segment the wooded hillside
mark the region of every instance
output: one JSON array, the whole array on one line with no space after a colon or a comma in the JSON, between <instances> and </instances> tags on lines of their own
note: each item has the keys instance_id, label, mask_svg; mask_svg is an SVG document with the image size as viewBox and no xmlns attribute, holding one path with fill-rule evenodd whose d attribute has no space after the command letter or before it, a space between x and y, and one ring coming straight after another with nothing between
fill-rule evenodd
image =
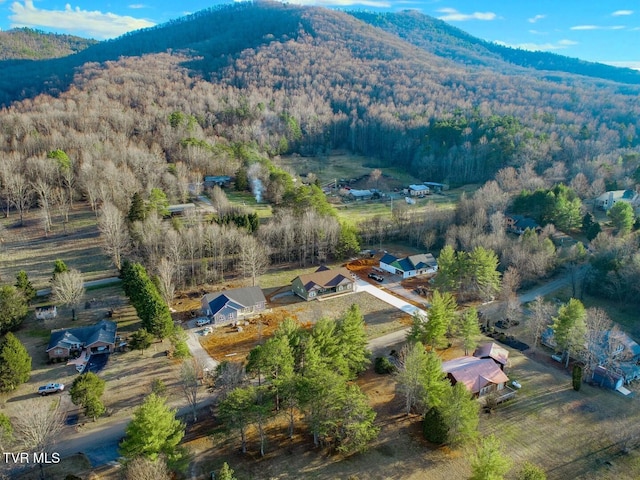
<instances>
[{"instance_id":1,"label":"wooded hillside","mask_svg":"<svg viewBox=\"0 0 640 480\"><path fill-rule=\"evenodd\" d=\"M568 181L581 171L590 182L600 177L612 182L632 177L638 166L639 87L562 73L550 82L547 72L516 68L478 49L477 62L451 60L412 44L343 12L262 2L214 8L177 21L101 43L70 57L28 64L7 64L0 79L3 103L25 96L31 98L14 104L2 113L4 154L24 157L37 156L60 147L83 165L90 161L102 167L110 162L139 163L137 181L147 186L163 176L164 163L181 159L209 165L198 170L210 174L233 171L243 153L232 147L240 142L268 155L284 153L321 154L335 148L345 148L405 168L423 179L459 183L489 180L501 167L527 165L539 172L556 168L559 181ZM192 119L184 128L172 128L166 118L177 111ZM471 51L471 43L460 42L459 50ZM33 75L32 67L38 66L40 75ZM408 14L397 14L397 19L408 18Z\"/></svg>"}]
</instances>

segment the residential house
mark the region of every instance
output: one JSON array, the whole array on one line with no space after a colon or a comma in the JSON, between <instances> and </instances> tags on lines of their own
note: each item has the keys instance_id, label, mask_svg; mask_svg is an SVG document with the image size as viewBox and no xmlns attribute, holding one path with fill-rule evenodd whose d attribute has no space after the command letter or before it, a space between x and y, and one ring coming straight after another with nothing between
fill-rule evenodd
<instances>
[{"instance_id":1,"label":"residential house","mask_svg":"<svg viewBox=\"0 0 640 480\"><path fill-rule=\"evenodd\" d=\"M52 319L57 317L57 307L54 305L46 305L48 306L35 307L35 313L36 319L43 320Z\"/></svg>"},{"instance_id":2,"label":"residential house","mask_svg":"<svg viewBox=\"0 0 640 480\"><path fill-rule=\"evenodd\" d=\"M430 194L430 189L427 185L421 184L413 184L408 187L405 193L411 196L422 197Z\"/></svg>"},{"instance_id":3,"label":"residential house","mask_svg":"<svg viewBox=\"0 0 640 480\"><path fill-rule=\"evenodd\" d=\"M423 254L411 255L406 257L400 258L388 253L381 258L379 266L383 270L395 274L402 275L402 278L408 278L420 275L437 273L438 263L432 254Z\"/></svg>"},{"instance_id":4,"label":"residential house","mask_svg":"<svg viewBox=\"0 0 640 480\"><path fill-rule=\"evenodd\" d=\"M233 289L204 295L201 300L201 305L203 314L211 318L213 324L218 325L233 322L237 320L255 315L266 309L266 300L262 291L258 286Z\"/></svg>"},{"instance_id":5,"label":"residential house","mask_svg":"<svg viewBox=\"0 0 640 480\"><path fill-rule=\"evenodd\" d=\"M511 214L505 216L506 230L510 232L514 233L518 235L522 235L527 229L529 229L538 233L541 231L541 227L539 225L534 219L530 218L520 215L515 215Z\"/></svg>"},{"instance_id":6,"label":"residential house","mask_svg":"<svg viewBox=\"0 0 640 480\"><path fill-rule=\"evenodd\" d=\"M350 189L347 194L348 198L354 200L368 200L372 198L374 194L375 193L368 189L362 190Z\"/></svg>"},{"instance_id":7,"label":"residential house","mask_svg":"<svg viewBox=\"0 0 640 480\"><path fill-rule=\"evenodd\" d=\"M180 204L168 205L167 209L169 213L169 216L180 216L185 214L188 212L195 212L197 206L193 203L183 203L185 204Z\"/></svg>"},{"instance_id":8,"label":"residential house","mask_svg":"<svg viewBox=\"0 0 640 480\"><path fill-rule=\"evenodd\" d=\"M115 348L117 326L115 322L108 320L103 320L96 324L89 326L55 330L52 331L49 344L46 351L50 359L63 358L68 358L80 354L84 349L88 354L113 352Z\"/></svg>"},{"instance_id":9,"label":"residential house","mask_svg":"<svg viewBox=\"0 0 640 480\"><path fill-rule=\"evenodd\" d=\"M422 182L424 183L422 184L427 186L436 193L444 191L449 190L449 185L433 182Z\"/></svg>"},{"instance_id":10,"label":"residential house","mask_svg":"<svg viewBox=\"0 0 640 480\"><path fill-rule=\"evenodd\" d=\"M592 345L592 354L598 367L592 371L592 381L598 384L611 382L614 376L621 376L625 385L640 378L640 345L625 333L616 327L598 335L599 339L596 345ZM555 341L553 329L549 327L542 334L540 343L553 349L557 349L557 342ZM603 380L603 375L611 377L607 381Z\"/></svg>"},{"instance_id":11,"label":"residential house","mask_svg":"<svg viewBox=\"0 0 640 480\"><path fill-rule=\"evenodd\" d=\"M339 294L352 293L355 291L355 281L352 274L347 268L343 267L335 269L329 269L326 267L321 267L313 273L298 276L292 282L292 289L295 294L307 301Z\"/></svg>"},{"instance_id":12,"label":"residential house","mask_svg":"<svg viewBox=\"0 0 640 480\"><path fill-rule=\"evenodd\" d=\"M617 190L615 191L609 191L604 193L595 199L595 207L607 211L620 201L628 203L635 209L636 207L640 206L640 195L632 190Z\"/></svg>"},{"instance_id":13,"label":"residential house","mask_svg":"<svg viewBox=\"0 0 640 480\"><path fill-rule=\"evenodd\" d=\"M475 356L465 356L451 360L442 363L442 368L453 385L460 382L464 384L468 391L478 398L494 392L502 394L509 379L502 369L500 364L495 361L491 358L479 358Z\"/></svg>"},{"instance_id":14,"label":"residential house","mask_svg":"<svg viewBox=\"0 0 640 480\"><path fill-rule=\"evenodd\" d=\"M204 186L210 188L214 186L225 187L229 186L231 181L231 177L227 176L204 176Z\"/></svg>"},{"instance_id":15,"label":"residential house","mask_svg":"<svg viewBox=\"0 0 640 480\"><path fill-rule=\"evenodd\" d=\"M504 348L493 342L488 342L477 347L473 354L474 357L484 359L492 359L504 372L504 367L507 365L509 353L507 349Z\"/></svg>"}]
</instances>

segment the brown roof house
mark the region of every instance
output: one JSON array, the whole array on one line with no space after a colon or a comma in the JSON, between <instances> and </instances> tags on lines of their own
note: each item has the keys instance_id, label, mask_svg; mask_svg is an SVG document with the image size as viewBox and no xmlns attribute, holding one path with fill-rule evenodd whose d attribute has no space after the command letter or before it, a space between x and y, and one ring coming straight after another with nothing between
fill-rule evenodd
<instances>
[{"instance_id":1,"label":"brown roof house","mask_svg":"<svg viewBox=\"0 0 640 480\"><path fill-rule=\"evenodd\" d=\"M509 355L508 350L492 342L488 342L477 347L473 354L474 357L485 359L489 358L495 361L500 367L503 371L507 364Z\"/></svg>"},{"instance_id":2,"label":"brown roof house","mask_svg":"<svg viewBox=\"0 0 640 480\"><path fill-rule=\"evenodd\" d=\"M351 293L355 292L355 281L351 273L347 268L343 267L335 269L330 269L326 267L321 267L313 273L298 276L292 282L292 290L296 294L307 301L340 294Z\"/></svg>"},{"instance_id":3,"label":"brown roof house","mask_svg":"<svg viewBox=\"0 0 640 480\"><path fill-rule=\"evenodd\" d=\"M234 322L237 320L255 315L265 310L266 306L266 299L261 289L257 286L227 290L204 295L201 300L202 312L213 320L213 324L217 325Z\"/></svg>"},{"instance_id":4,"label":"brown roof house","mask_svg":"<svg viewBox=\"0 0 640 480\"><path fill-rule=\"evenodd\" d=\"M95 353L102 353L113 352L115 348L116 334L117 327L115 322L108 320L103 320L98 323L90 326L56 330L52 330L50 341L46 351L50 359L59 358L68 358L78 354L85 350L90 354Z\"/></svg>"},{"instance_id":5,"label":"brown roof house","mask_svg":"<svg viewBox=\"0 0 640 480\"><path fill-rule=\"evenodd\" d=\"M472 356L465 356L441 363L442 367L453 385L459 382L463 383L474 396L481 397L494 392L498 394L501 400L508 398L515 392L506 385L509 380L503 369L508 360L508 350L493 343L488 343L478 347Z\"/></svg>"}]
</instances>

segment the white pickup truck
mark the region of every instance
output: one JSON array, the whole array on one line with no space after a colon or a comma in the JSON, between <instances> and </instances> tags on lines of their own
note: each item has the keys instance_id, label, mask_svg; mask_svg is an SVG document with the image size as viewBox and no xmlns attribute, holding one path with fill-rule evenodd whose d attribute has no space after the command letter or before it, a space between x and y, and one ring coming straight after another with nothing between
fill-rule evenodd
<instances>
[{"instance_id":1,"label":"white pickup truck","mask_svg":"<svg viewBox=\"0 0 640 480\"><path fill-rule=\"evenodd\" d=\"M38 388L38 394L44 396L48 395L48 394L60 392L64 390L64 384L58 383L49 383Z\"/></svg>"}]
</instances>

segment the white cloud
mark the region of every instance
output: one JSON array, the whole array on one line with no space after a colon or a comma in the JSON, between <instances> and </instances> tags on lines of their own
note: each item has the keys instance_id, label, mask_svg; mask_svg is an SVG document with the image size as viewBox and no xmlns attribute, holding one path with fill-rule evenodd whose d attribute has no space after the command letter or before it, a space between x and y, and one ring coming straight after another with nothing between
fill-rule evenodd
<instances>
[{"instance_id":1,"label":"white cloud","mask_svg":"<svg viewBox=\"0 0 640 480\"><path fill-rule=\"evenodd\" d=\"M133 9L139 9L148 8L148 6L144 4L132 4L128 5L128 8Z\"/></svg>"},{"instance_id":2,"label":"white cloud","mask_svg":"<svg viewBox=\"0 0 640 480\"><path fill-rule=\"evenodd\" d=\"M436 11L445 15L438 17L440 20L447 21L458 21L479 20L483 20L488 21L493 20L497 18L496 14L492 12L475 12L471 14L466 14L459 12L455 9L451 8L443 8Z\"/></svg>"},{"instance_id":3,"label":"white cloud","mask_svg":"<svg viewBox=\"0 0 640 480\"><path fill-rule=\"evenodd\" d=\"M633 14L634 12L631 10L619 10L615 11L610 15L615 16L628 16Z\"/></svg>"},{"instance_id":4,"label":"white cloud","mask_svg":"<svg viewBox=\"0 0 640 480\"><path fill-rule=\"evenodd\" d=\"M570 27L570 30L582 31L593 30L621 30L627 28L623 25L611 26L589 25L578 25Z\"/></svg>"},{"instance_id":5,"label":"white cloud","mask_svg":"<svg viewBox=\"0 0 640 480\"><path fill-rule=\"evenodd\" d=\"M544 19L547 16L545 15L538 14L533 17L529 18L528 21L530 23L535 23L540 20Z\"/></svg>"},{"instance_id":6,"label":"white cloud","mask_svg":"<svg viewBox=\"0 0 640 480\"><path fill-rule=\"evenodd\" d=\"M541 31L532 29L531 28L528 32L535 35L546 35L549 33L547 32Z\"/></svg>"},{"instance_id":7,"label":"white cloud","mask_svg":"<svg viewBox=\"0 0 640 480\"><path fill-rule=\"evenodd\" d=\"M629 68L640 71L640 60L636 61L606 61L600 62L613 66L620 67Z\"/></svg>"},{"instance_id":8,"label":"white cloud","mask_svg":"<svg viewBox=\"0 0 640 480\"><path fill-rule=\"evenodd\" d=\"M45 10L34 7L33 0L25 0L24 4L20 2L13 2L10 8L12 13L10 19L12 28L23 27L40 28L44 27L66 32L87 35L99 39L113 38L133 30L154 26L156 24L147 20L96 11L82 10L78 7L72 8L70 4L66 4L64 10Z\"/></svg>"},{"instance_id":9,"label":"white cloud","mask_svg":"<svg viewBox=\"0 0 640 480\"><path fill-rule=\"evenodd\" d=\"M531 51L549 51L565 49L578 44L578 42L566 39L563 39L555 43L534 43L530 42L524 43L512 44L505 42L499 41L494 42L496 43L505 46L513 48L526 50Z\"/></svg>"}]
</instances>

